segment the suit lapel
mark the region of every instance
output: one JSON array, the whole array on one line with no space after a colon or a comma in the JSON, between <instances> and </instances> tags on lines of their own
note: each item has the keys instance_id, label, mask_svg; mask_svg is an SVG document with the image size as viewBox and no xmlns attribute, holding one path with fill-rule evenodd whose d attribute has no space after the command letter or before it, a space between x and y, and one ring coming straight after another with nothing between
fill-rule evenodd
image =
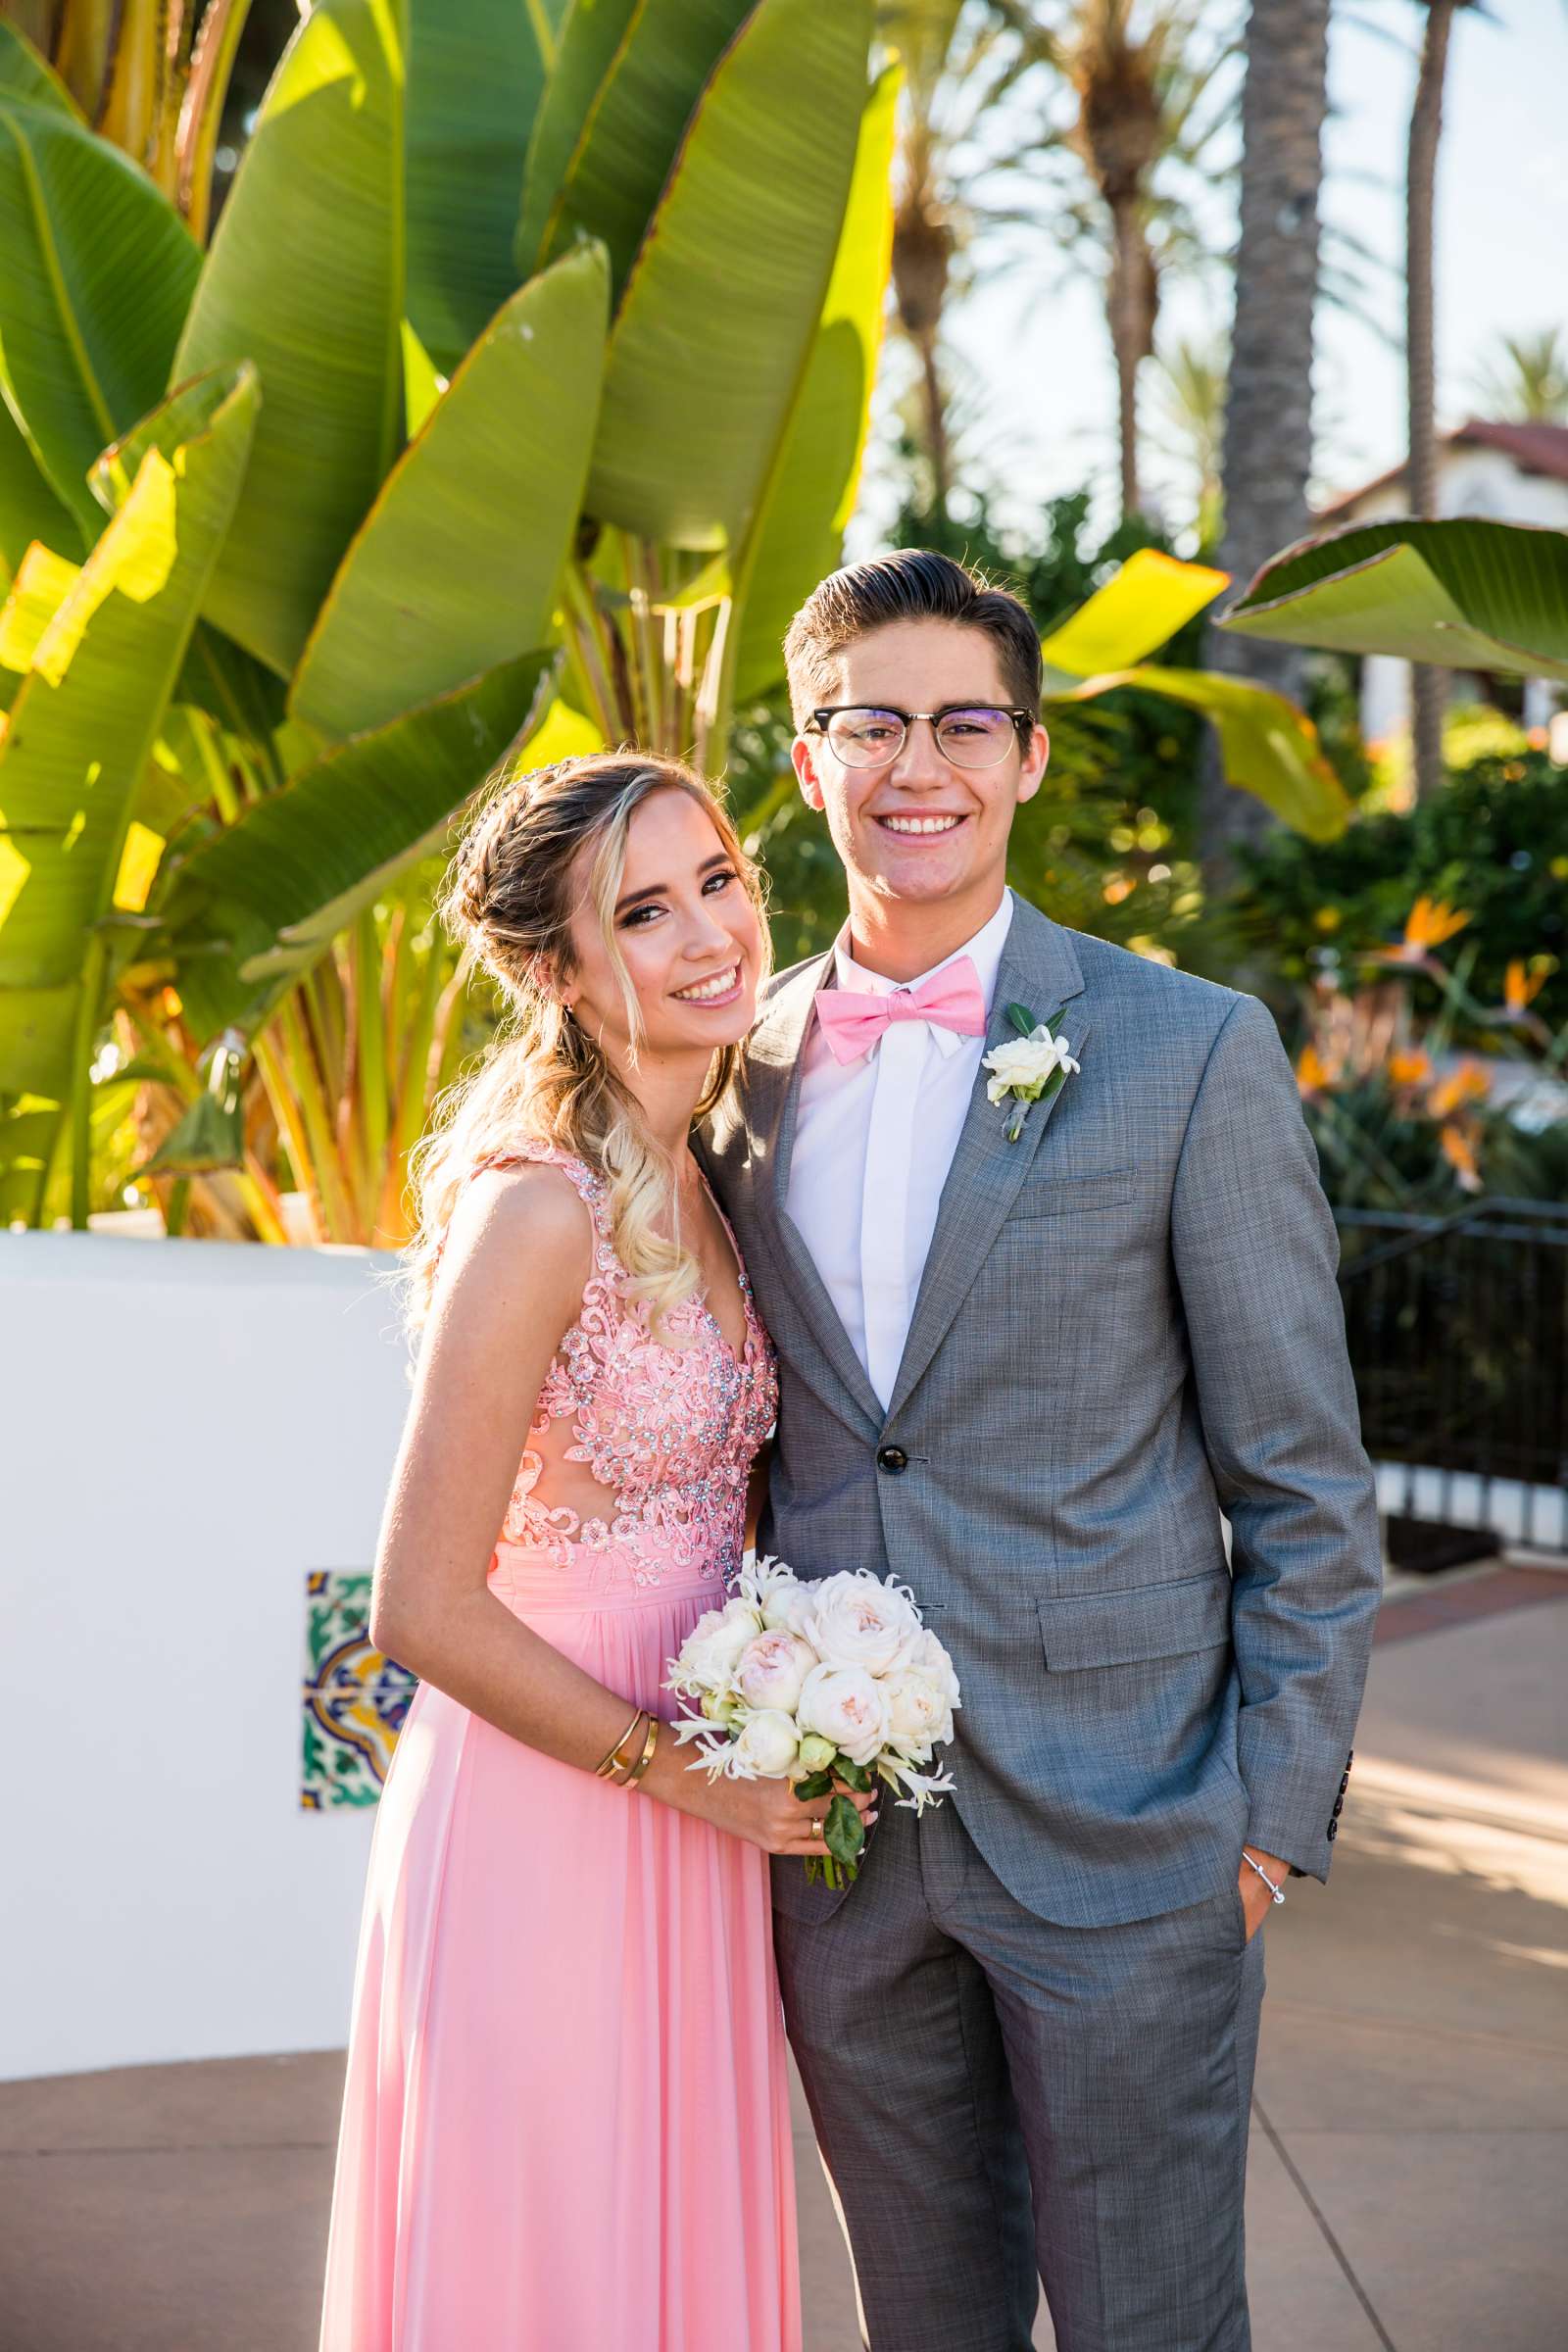
<instances>
[{"instance_id":1,"label":"suit lapel","mask_svg":"<svg viewBox=\"0 0 1568 2352\"><path fill-rule=\"evenodd\" d=\"M1064 1091L1080 1082L1070 1074L1052 1100L1033 1105L1018 1143L1006 1142L1007 1109L987 1100L988 1073L981 1066L941 1198L936 1223L887 1416L891 1423L927 1369L986 1258L1038 1151L1049 1121ZM1089 1032L1082 974L1068 934L1020 898L1015 901L986 1036L986 1052L1015 1033L1005 1014L1008 1003L1018 1002L1041 1021L1062 1011L1053 1030L1065 1037L1075 1058Z\"/></svg>"},{"instance_id":2,"label":"suit lapel","mask_svg":"<svg viewBox=\"0 0 1568 2352\"><path fill-rule=\"evenodd\" d=\"M801 969L774 997L747 1046L747 1065L752 1174L761 1239L790 1280L794 1299L812 1337L858 1413L873 1432L881 1430L883 1409L828 1294L802 1234L788 1214L786 1201L802 1087L802 1053L817 991L832 976L832 950Z\"/></svg>"}]
</instances>

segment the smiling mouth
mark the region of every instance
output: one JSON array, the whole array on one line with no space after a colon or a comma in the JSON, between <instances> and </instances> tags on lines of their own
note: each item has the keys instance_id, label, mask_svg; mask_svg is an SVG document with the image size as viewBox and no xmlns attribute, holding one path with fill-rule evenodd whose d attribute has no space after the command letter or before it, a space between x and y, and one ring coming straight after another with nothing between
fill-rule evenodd
<instances>
[{"instance_id":1,"label":"smiling mouth","mask_svg":"<svg viewBox=\"0 0 1568 2352\"><path fill-rule=\"evenodd\" d=\"M672 992L677 1001L701 1004L726 1003L739 993L741 981L741 966L737 962L723 972L684 989Z\"/></svg>"},{"instance_id":2,"label":"smiling mouth","mask_svg":"<svg viewBox=\"0 0 1568 2352\"><path fill-rule=\"evenodd\" d=\"M925 816L912 816L890 814L877 814L873 820L883 829L900 838L935 837L950 833L967 820L963 814L944 813Z\"/></svg>"}]
</instances>

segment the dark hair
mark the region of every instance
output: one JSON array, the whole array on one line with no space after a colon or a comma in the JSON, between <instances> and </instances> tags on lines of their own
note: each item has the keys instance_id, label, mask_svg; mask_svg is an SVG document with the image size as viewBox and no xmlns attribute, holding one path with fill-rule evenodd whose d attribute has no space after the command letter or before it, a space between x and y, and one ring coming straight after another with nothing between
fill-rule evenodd
<instances>
[{"instance_id":1,"label":"dark hair","mask_svg":"<svg viewBox=\"0 0 1568 2352\"><path fill-rule=\"evenodd\" d=\"M784 639L784 657L795 724L800 727L808 712L836 691L835 661L852 643L893 622L938 618L984 632L997 648L1004 689L1012 705L1037 715L1043 680L1039 634L1027 608L1007 590L996 587L947 556L928 550L903 550L841 568L822 581L796 614Z\"/></svg>"}]
</instances>

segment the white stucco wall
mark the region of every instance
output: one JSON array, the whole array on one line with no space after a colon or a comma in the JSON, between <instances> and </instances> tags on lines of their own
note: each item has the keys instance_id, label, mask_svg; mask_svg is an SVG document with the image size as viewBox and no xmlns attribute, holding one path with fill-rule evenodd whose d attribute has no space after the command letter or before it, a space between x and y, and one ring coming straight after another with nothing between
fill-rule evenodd
<instances>
[{"instance_id":1,"label":"white stucco wall","mask_svg":"<svg viewBox=\"0 0 1568 2352\"><path fill-rule=\"evenodd\" d=\"M0 1936L0 2079L133 2063L334 2046L346 2037L358 1913L373 1815L299 1808L305 1575L312 1569L368 1568L409 1393L394 1298L377 1282L393 1261L377 1254L89 1235L0 1233L0 1789L4 1789L4 1934Z\"/></svg>"}]
</instances>

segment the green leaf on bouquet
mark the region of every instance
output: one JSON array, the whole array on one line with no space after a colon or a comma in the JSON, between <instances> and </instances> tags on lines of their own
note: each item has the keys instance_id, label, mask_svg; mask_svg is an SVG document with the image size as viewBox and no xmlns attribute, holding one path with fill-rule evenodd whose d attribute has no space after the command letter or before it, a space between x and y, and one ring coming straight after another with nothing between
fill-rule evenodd
<instances>
[{"instance_id":1,"label":"green leaf on bouquet","mask_svg":"<svg viewBox=\"0 0 1568 2352\"><path fill-rule=\"evenodd\" d=\"M829 1853L852 1874L865 1842L864 1828L858 1810L848 1796L836 1793L829 1807L824 1828L824 1842Z\"/></svg>"},{"instance_id":2,"label":"green leaf on bouquet","mask_svg":"<svg viewBox=\"0 0 1568 2352\"><path fill-rule=\"evenodd\" d=\"M796 1796L803 1802L809 1802L818 1796L827 1794L832 1786L831 1772L822 1772L794 1783Z\"/></svg>"},{"instance_id":3,"label":"green leaf on bouquet","mask_svg":"<svg viewBox=\"0 0 1568 2352\"><path fill-rule=\"evenodd\" d=\"M872 1775L868 1768L857 1765L841 1754L835 1760L834 1770L838 1779L848 1787L861 1793L869 1793L873 1785Z\"/></svg>"},{"instance_id":4,"label":"green leaf on bouquet","mask_svg":"<svg viewBox=\"0 0 1568 2352\"><path fill-rule=\"evenodd\" d=\"M1020 1036L1027 1038L1032 1036L1036 1023L1033 1015L1028 1008L1016 1003L1012 1003L1005 1007L1005 1016Z\"/></svg>"}]
</instances>

